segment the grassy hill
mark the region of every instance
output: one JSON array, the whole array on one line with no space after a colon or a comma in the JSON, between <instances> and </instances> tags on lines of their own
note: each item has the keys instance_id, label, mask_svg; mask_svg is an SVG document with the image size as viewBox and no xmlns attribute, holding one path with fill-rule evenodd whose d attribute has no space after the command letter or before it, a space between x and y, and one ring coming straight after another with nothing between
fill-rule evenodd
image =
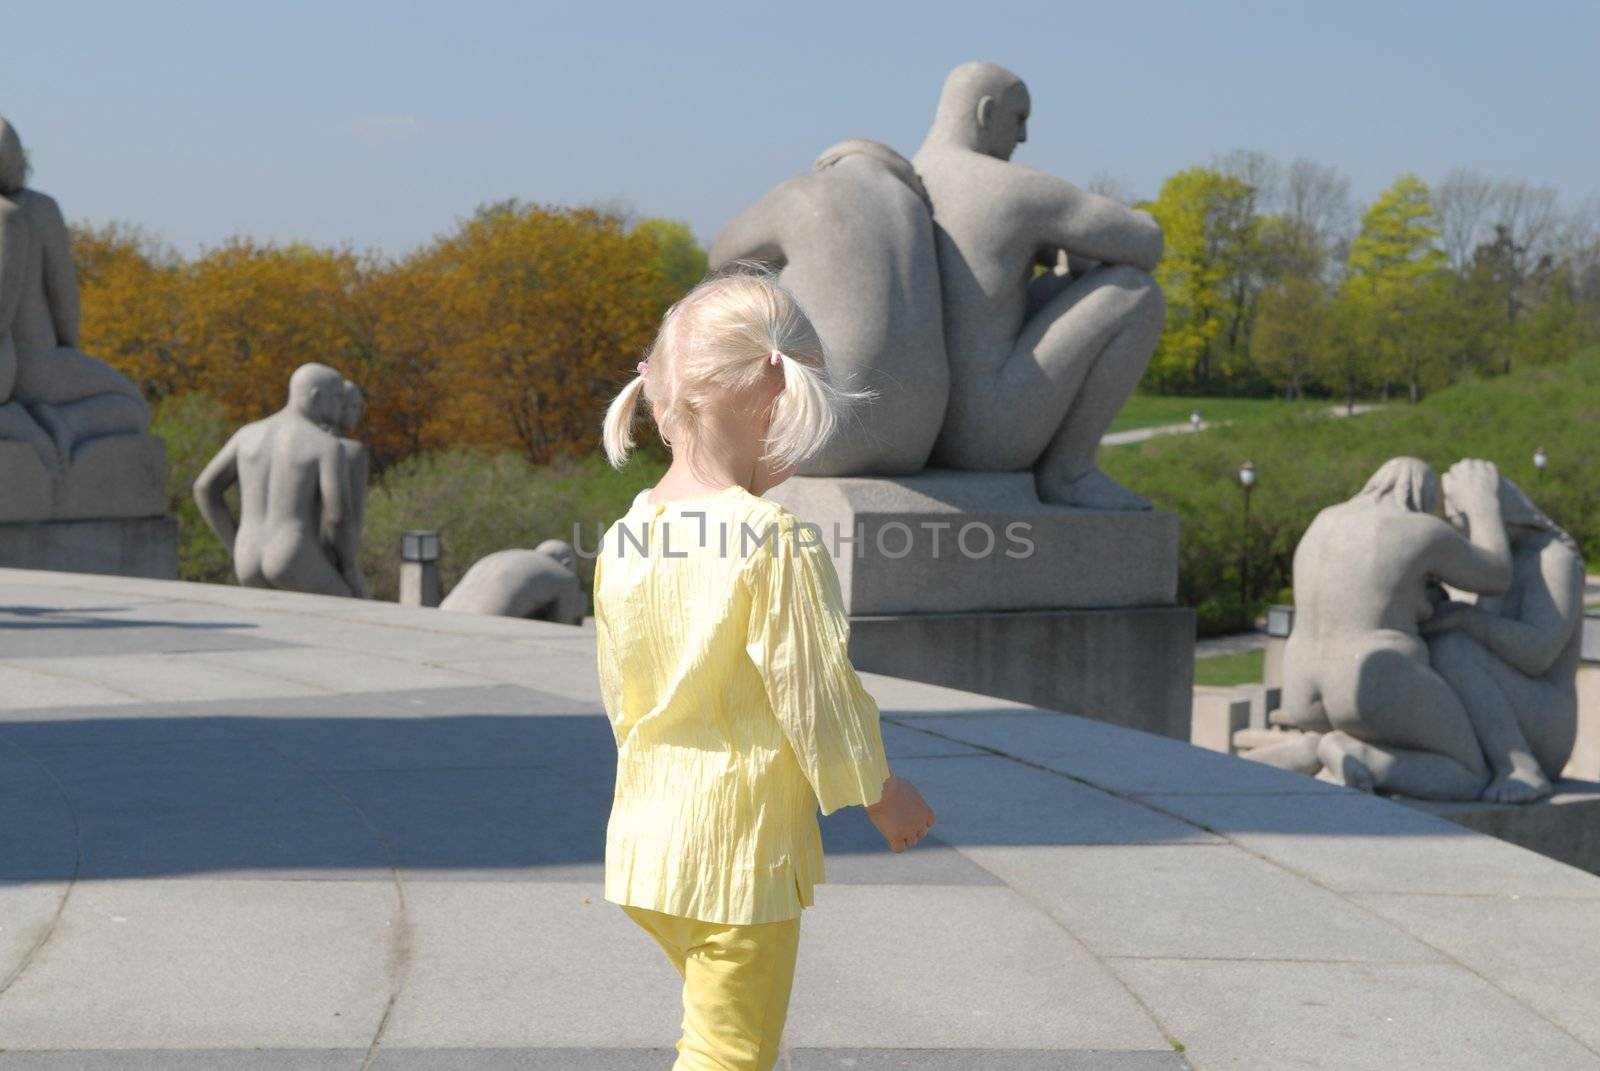
<instances>
[{"instance_id":1,"label":"grassy hill","mask_svg":"<svg viewBox=\"0 0 1600 1071\"><path fill-rule=\"evenodd\" d=\"M1600 350L1591 350L1561 364L1458 385L1433 395L1417 406L1395 405L1352 421L1332 418L1322 406L1289 406L1267 418L1213 428L1200 435L1164 437L1137 446L1101 452L1106 472L1182 518L1180 599L1200 610L1202 635L1239 629L1264 605L1281 597L1291 582L1293 548L1317 510L1354 494L1385 459L1403 454L1423 458L1441 472L1463 456L1490 459L1578 539L1591 563L1600 561ZM1248 534L1242 528L1242 493L1235 479L1241 462L1249 459L1258 471ZM1249 593L1241 601L1239 568L1242 541L1250 557ZM1531 459L1539 445L1547 450L1551 463L1541 480Z\"/></svg>"}]
</instances>

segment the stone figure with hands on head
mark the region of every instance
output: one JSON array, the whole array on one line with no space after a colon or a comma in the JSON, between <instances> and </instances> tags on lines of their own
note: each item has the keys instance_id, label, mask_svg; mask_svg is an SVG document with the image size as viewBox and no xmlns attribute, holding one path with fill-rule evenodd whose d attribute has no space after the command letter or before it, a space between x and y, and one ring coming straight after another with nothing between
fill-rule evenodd
<instances>
[{"instance_id":1,"label":"stone figure with hands on head","mask_svg":"<svg viewBox=\"0 0 1600 1071\"><path fill-rule=\"evenodd\" d=\"M1300 728L1326 732L1312 741L1329 776L1354 788L1386 790L1425 799L1472 800L1483 792L1490 776L1471 715L1449 682L1433 666L1419 626L1434 614L1438 583L1486 595L1500 595L1512 584L1512 559L1501 514L1498 472L1489 461L1461 460L1440 481L1423 461L1402 456L1385 463L1352 500L1321 510L1303 536L1294 556L1295 625L1284 650L1283 717ZM1471 521L1466 535L1443 518L1443 494Z\"/></svg>"},{"instance_id":2,"label":"stone figure with hands on head","mask_svg":"<svg viewBox=\"0 0 1600 1071\"><path fill-rule=\"evenodd\" d=\"M1534 504L1521 488L1502 476L1497 487L1501 518L1512 553L1511 586L1501 595L1484 595L1470 601L1440 601L1422 627L1433 667L1457 693L1474 727L1493 776L1481 798L1497 803L1526 803L1548 796L1571 757L1577 733L1577 671L1581 656L1585 565L1576 541ZM1459 526L1469 530L1475 519L1468 502L1456 502L1454 485L1446 493L1447 508Z\"/></svg>"},{"instance_id":3,"label":"stone figure with hands on head","mask_svg":"<svg viewBox=\"0 0 1600 1071\"><path fill-rule=\"evenodd\" d=\"M202 516L231 553L238 581L243 585L321 594L359 597L365 591L364 581L350 579L360 535L360 502L364 492L355 486L352 454L331 428L341 428L350 396L345 378L327 365L311 363L300 366L290 378L288 403L282 410L237 431L194 481L194 494ZM227 487L239 486L240 514L236 524L224 497Z\"/></svg>"}]
</instances>

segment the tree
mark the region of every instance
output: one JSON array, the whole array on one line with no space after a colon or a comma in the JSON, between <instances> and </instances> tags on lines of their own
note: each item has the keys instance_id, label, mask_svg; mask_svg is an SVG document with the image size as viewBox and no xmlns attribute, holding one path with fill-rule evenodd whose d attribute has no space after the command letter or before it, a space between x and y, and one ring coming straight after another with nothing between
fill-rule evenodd
<instances>
[{"instance_id":1,"label":"tree","mask_svg":"<svg viewBox=\"0 0 1600 1071\"><path fill-rule=\"evenodd\" d=\"M129 376L149 399L156 400L193 386L180 351L180 267L176 256L139 229L113 223L100 228L80 224L71 228L73 255L79 278L83 310L81 347L85 352L104 360Z\"/></svg>"},{"instance_id":2,"label":"tree","mask_svg":"<svg viewBox=\"0 0 1600 1071\"><path fill-rule=\"evenodd\" d=\"M1239 276L1253 240L1253 215L1244 207L1251 203L1251 188L1244 182L1209 168L1194 167L1175 173L1164 182L1156 200L1140 206L1151 212L1163 228L1165 251L1155 273L1167 302L1167 326L1151 364L1152 376L1165 386L1185 379L1204 392L1221 365L1222 339L1237 305L1229 284Z\"/></svg>"},{"instance_id":3,"label":"tree","mask_svg":"<svg viewBox=\"0 0 1600 1071\"><path fill-rule=\"evenodd\" d=\"M352 333L357 317L352 305L358 277L358 260L351 252L320 250L307 245L273 246L238 238L204 254L184 270L181 300L181 340L191 388L204 390L220 401L231 419L242 422L259 418L285 405L288 379L297 366L310 361L324 362L344 372L361 351Z\"/></svg>"},{"instance_id":4,"label":"tree","mask_svg":"<svg viewBox=\"0 0 1600 1071\"><path fill-rule=\"evenodd\" d=\"M708 270L708 255L696 242L688 225L680 221L652 218L641 221L633 230L655 244L658 269L662 282L662 306L668 306L677 301L704 278Z\"/></svg>"},{"instance_id":5,"label":"tree","mask_svg":"<svg viewBox=\"0 0 1600 1071\"><path fill-rule=\"evenodd\" d=\"M1446 259L1434 243L1439 234L1433 225L1433 213L1428 186L1414 175L1405 174L1383 192L1362 216L1361 230L1350 247L1345 285L1353 305L1349 311L1362 324L1359 334L1369 340L1386 384L1396 377L1406 382L1413 403L1421 398L1426 370L1438 359L1437 336L1428 334L1421 312L1435 298L1431 288Z\"/></svg>"},{"instance_id":6,"label":"tree","mask_svg":"<svg viewBox=\"0 0 1600 1071\"><path fill-rule=\"evenodd\" d=\"M439 243L431 269L441 277L445 302L435 315L462 327L442 337L438 354L444 406L457 441L514 444L531 462L543 464L563 455L587 453L594 448L605 404L651 341L665 307L659 248L651 233L625 230L619 217L590 210L524 205L513 201L485 207Z\"/></svg>"},{"instance_id":7,"label":"tree","mask_svg":"<svg viewBox=\"0 0 1600 1071\"><path fill-rule=\"evenodd\" d=\"M1304 385L1314 372L1318 353L1327 348L1328 322L1328 300L1324 285L1311 278L1296 273L1268 287L1261 294L1251 352L1261 369L1283 383L1285 400L1300 398Z\"/></svg>"}]
</instances>

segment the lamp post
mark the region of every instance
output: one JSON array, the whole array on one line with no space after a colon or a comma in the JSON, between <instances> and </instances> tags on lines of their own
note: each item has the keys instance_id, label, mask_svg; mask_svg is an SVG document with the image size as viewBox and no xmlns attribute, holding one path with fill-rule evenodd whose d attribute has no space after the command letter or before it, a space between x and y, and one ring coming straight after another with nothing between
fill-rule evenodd
<instances>
[{"instance_id":1,"label":"lamp post","mask_svg":"<svg viewBox=\"0 0 1600 1071\"><path fill-rule=\"evenodd\" d=\"M1549 457L1545 449L1541 446L1536 448L1533 457L1533 463L1536 469L1537 478L1541 482L1549 462Z\"/></svg>"},{"instance_id":2,"label":"lamp post","mask_svg":"<svg viewBox=\"0 0 1600 1071\"><path fill-rule=\"evenodd\" d=\"M402 533L399 601L401 605L428 607L437 607L441 601L442 589L438 562L441 556L439 532L432 530L412 530Z\"/></svg>"},{"instance_id":3,"label":"lamp post","mask_svg":"<svg viewBox=\"0 0 1600 1071\"><path fill-rule=\"evenodd\" d=\"M1256 481L1256 472L1252 463L1246 459L1239 470L1237 477L1243 493L1243 521L1241 541L1240 582L1241 610L1246 613L1248 622L1248 532L1251 494Z\"/></svg>"},{"instance_id":4,"label":"lamp post","mask_svg":"<svg viewBox=\"0 0 1600 1071\"><path fill-rule=\"evenodd\" d=\"M1189 419L1192 431L1197 432L1200 430L1203 422L1201 414L1197 409L1191 412Z\"/></svg>"}]
</instances>

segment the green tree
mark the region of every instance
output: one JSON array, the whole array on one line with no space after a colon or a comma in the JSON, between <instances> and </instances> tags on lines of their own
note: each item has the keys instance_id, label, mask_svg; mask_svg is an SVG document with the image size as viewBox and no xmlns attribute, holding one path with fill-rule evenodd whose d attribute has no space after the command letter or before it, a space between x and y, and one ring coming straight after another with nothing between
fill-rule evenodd
<instances>
[{"instance_id":1,"label":"green tree","mask_svg":"<svg viewBox=\"0 0 1600 1071\"><path fill-rule=\"evenodd\" d=\"M1318 352L1327 347L1328 321L1328 298L1324 285L1313 279L1295 273L1266 288L1261 294L1252 341L1252 355L1260 369L1282 385L1286 401L1299 398L1307 381L1314 373Z\"/></svg>"},{"instance_id":2,"label":"green tree","mask_svg":"<svg viewBox=\"0 0 1600 1071\"><path fill-rule=\"evenodd\" d=\"M688 225L680 221L655 218L642 220L634 229L634 233L649 238L656 246L658 267L662 283L662 304L669 305L676 302L703 279L708 270L708 255L696 241Z\"/></svg>"},{"instance_id":3,"label":"green tree","mask_svg":"<svg viewBox=\"0 0 1600 1071\"><path fill-rule=\"evenodd\" d=\"M1435 283L1445 265L1445 255L1435 244L1440 232L1433 226L1433 213L1428 186L1412 174L1399 177L1363 214L1360 232L1352 243L1347 263L1346 290L1353 304L1350 310L1360 322L1359 336L1369 345L1386 385L1397 379L1406 383L1413 403L1421 399L1426 375L1442 356L1437 332L1430 331L1424 313L1438 304Z\"/></svg>"},{"instance_id":4,"label":"green tree","mask_svg":"<svg viewBox=\"0 0 1600 1071\"><path fill-rule=\"evenodd\" d=\"M1233 284L1240 276L1255 239L1252 188L1243 181L1209 168L1195 167L1175 173L1165 181L1155 201L1142 204L1162 226L1166 250L1155 272L1167 302L1167 326L1151 364L1151 374L1160 386L1173 386L1185 380L1203 392L1210 387L1215 376L1228 371L1223 362L1228 334L1241 308Z\"/></svg>"}]
</instances>

